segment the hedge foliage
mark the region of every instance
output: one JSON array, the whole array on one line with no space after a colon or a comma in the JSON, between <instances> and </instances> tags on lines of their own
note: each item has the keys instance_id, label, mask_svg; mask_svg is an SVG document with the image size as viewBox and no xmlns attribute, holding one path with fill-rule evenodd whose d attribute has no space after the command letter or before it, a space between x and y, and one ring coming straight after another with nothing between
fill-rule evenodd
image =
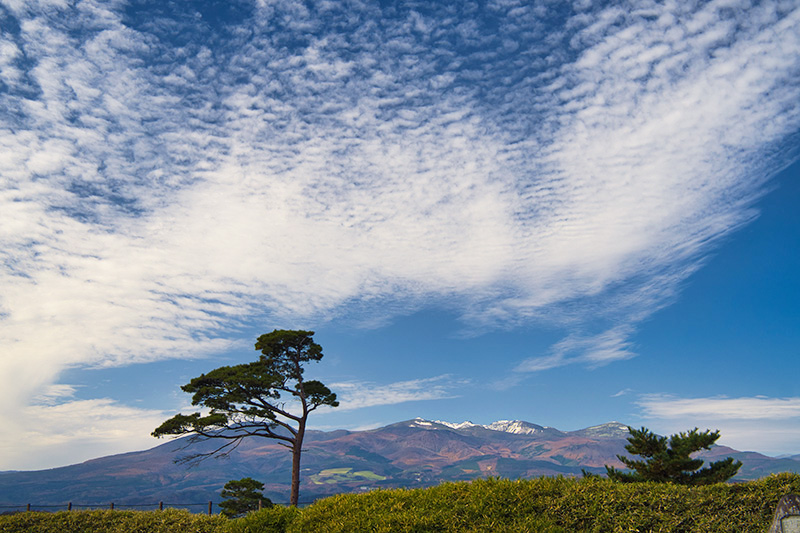
<instances>
[{"instance_id":1,"label":"hedge foliage","mask_svg":"<svg viewBox=\"0 0 800 533\"><path fill-rule=\"evenodd\" d=\"M470 482L448 483L427 489L376 491L364 494L339 495L321 500L302 510L275 506L232 521L218 515L212 517L176 510L154 511L79 511L52 513L21 513L0 518L0 532L135 532L218 533L395 532L610 532L668 532L672 533L709 532L766 532L778 502L783 495L800 492L800 474L780 474L747 483L689 487L658 483L617 483L601 478L574 479L564 478L542 478L531 480L482 479Z\"/></svg>"},{"instance_id":2,"label":"hedge foliage","mask_svg":"<svg viewBox=\"0 0 800 533\"><path fill-rule=\"evenodd\" d=\"M128 511L124 510L62 511L54 513L36 512L26 512L0 517L0 532L5 533L29 532L44 533L217 533L225 531L228 520L219 514L211 516L191 513L185 510L166 509L162 511Z\"/></svg>"},{"instance_id":3,"label":"hedge foliage","mask_svg":"<svg viewBox=\"0 0 800 533\"><path fill-rule=\"evenodd\" d=\"M293 507L275 506L263 509L259 511L250 513L243 517L236 519L230 521L224 533L284 533L288 531L291 523L296 520L301 511Z\"/></svg>"},{"instance_id":4,"label":"hedge foliage","mask_svg":"<svg viewBox=\"0 0 800 533\"><path fill-rule=\"evenodd\" d=\"M380 491L359 495L340 495L322 500L305 509L287 530L292 533L316 531L337 532L363 531L386 532L486 532L493 531L642 532L766 532L778 502L784 494L800 493L800 476L793 474L779 474L757 481L740 484L719 484L701 487L688 487L662 483L617 483L601 478L584 479L550 478L517 481L498 479L478 480L468 483L447 483L428 489Z\"/></svg>"}]
</instances>

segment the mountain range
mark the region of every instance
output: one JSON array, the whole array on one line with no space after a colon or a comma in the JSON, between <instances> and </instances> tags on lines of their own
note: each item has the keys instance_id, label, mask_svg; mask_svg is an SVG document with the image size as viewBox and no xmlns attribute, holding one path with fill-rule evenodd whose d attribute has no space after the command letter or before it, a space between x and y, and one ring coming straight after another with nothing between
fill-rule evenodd
<instances>
[{"instance_id":1,"label":"mountain range","mask_svg":"<svg viewBox=\"0 0 800 533\"><path fill-rule=\"evenodd\" d=\"M606 465L623 467L615 455L624 454L629 434L626 424L612 422L575 431L563 431L522 421L500 421L485 425L414 419L367 431L309 431L306 436L302 462L301 501L306 503L331 494L397 487L414 488L481 477L498 476L515 479L557 475L580 476L582 470L604 474ZM210 501L218 502L220 489L229 480L251 477L265 483L264 494L277 503L286 503L289 492L291 453L273 440L248 438L226 458L210 458L193 465L175 461L190 453L212 450L216 442L191 443L185 436L147 450L104 457L69 466L45 470L0 473L0 506L49 505L84 505L157 506L159 501L174 506L203 505ZM725 446L715 446L696 455L708 462L730 456L743 462L743 466L734 481L756 479L776 472L800 472L800 456L773 458L754 452L741 452Z\"/></svg>"}]
</instances>

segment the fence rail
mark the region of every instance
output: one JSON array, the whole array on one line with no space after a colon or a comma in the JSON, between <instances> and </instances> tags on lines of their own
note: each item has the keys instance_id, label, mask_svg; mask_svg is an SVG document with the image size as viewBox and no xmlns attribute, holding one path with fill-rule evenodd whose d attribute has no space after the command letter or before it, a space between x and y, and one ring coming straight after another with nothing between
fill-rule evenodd
<instances>
[{"instance_id":1,"label":"fence rail","mask_svg":"<svg viewBox=\"0 0 800 533\"><path fill-rule=\"evenodd\" d=\"M4 509L15 510L24 510L28 512L38 510L64 510L69 511L81 509L102 509L119 510L131 508L149 508L162 510L166 507L176 507L181 508L203 506L207 509L209 516L213 511L214 502L210 501L201 503L167 503L162 501L157 503L143 504L118 504L114 502L93 504L77 504L70 502L63 504L34 504L6 505L0 504L0 512Z\"/></svg>"},{"instance_id":2,"label":"fence rail","mask_svg":"<svg viewBox=\"0 0 800 533\"><path fill-rule=\"evenodd\" d=\"M156 503L136 504L121 503L121 504L113 502L92 504L78 504L71 502L60 504L33 504L29 503L16 505L12 504L0 504L0 514L6 514L9 512L28 512L40 510L45 511L55 511L64 510L69 511L82 509L87 510L98 510L102 509L117 510L122 510L136 508L140 509L149 508L153 510L163 510L166 508L173 508L204 507L209 515L213 514L213 508L220 505L212 501L197 503L170 503L161 501ZM299 502L299 505L304 506L314 502L310 501L308 502ZM262 501L259 499L259 510L262 506ZM288 503L277 503L281 505L288 505Z\"/></svg>"}]
</instances>

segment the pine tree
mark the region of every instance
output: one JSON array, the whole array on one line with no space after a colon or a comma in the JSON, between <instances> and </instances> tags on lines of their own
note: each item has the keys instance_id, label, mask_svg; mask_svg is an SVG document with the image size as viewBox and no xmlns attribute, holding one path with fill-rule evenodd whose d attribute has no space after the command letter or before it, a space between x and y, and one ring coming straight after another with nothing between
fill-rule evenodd
<instances>
[{"instance_id":1,"label":"pine tree","mask_svg":"<svg viewBox=\"0 0 800 533\"><path fill-rule=\"evenodd\" d=\"M624 472L606 465L608 477L613 480L623 482L651 481L660 482L671 482L684 485L704 485L723 482L734 476L742 465L741 461L735 461L731 457L712 463L708 467L700 469L704 460L692 458L690 455L702 449L708 450L720 436L720 432L707 430L702 433L696 428L688 432L679 433L668 438L659 436L642 427L641 431L628 428L631 435L628 439L629 444L624 447L632 455L642 456L645 460L636 460L620 455L616 456L633 472Z\"/></svg>"},{"instance_id":2,"label":"pine tree","mask_svg":"<svg viewBox=\"0 0 800 533\"><path fill-rule=\"evenodd\" d=\"M260 501L262 507L270 507L274 504L260 492L264 488L264 484L248 477L238 480L232 480L226 483L221 493L223 500L219 505L222 509L222 514L231 518L245 514L248 512L258 510Z\"/></svg>"},{"instance_id":3,"label":"pine tree","mask_svg":"<svg viewBox=\"0 0 800 533\"><path fill-rule=\"evenodd\" d=\"M201 452L187 456L179 461L192 461L232 452L244 438L255 436L274 439L292 451L292 472L289 504L297 507L299 495L301 453L309 414L322 406L338 407L336 396L320 381L304 379L305 365L322 359L322 347L313 341L313 331L293 330L275 330L258 338L254 348L263 353L257 362L221 367L193 379L180 389L192 394L192 405L208 408L210 412L204 417L199 411L190 415L178 414L161 424L151 435L157 437L172 435L190 435L190 443L213 439L221 440L225 443L210 452Z\"/></svg>"}]
</instances>

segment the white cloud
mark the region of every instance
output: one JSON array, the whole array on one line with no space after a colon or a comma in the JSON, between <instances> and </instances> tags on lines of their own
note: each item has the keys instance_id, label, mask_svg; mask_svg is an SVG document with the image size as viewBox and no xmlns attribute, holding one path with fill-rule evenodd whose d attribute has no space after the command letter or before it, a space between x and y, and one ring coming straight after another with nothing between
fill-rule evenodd
<instances>
[{"instance_id":1,"label":"white cloud","mask_svg":"<svg viewBox=\"0 0 800 533\"><path fill-rule=\"evenodd\" d=\"M665 395L645 395L636 403L642 408L645 415L649 417L660 418L684 418L695 417L707 419L722 419L757 420L764 419L779 420L796 418L800 419L800 398L794 397L786 398L752 397L730 398L726 397L694 398L678 398Z\"/></svg>"},{"instance_id":2,"label":"white cloud","mask_svg":"<svg viewBox=\"0 0 800 533\"><path fill-rule=\"evenodd\" d=\"M45 403L26 406L18 420L14 420L10 426L5 426L7 431L12 431L16 439L0 441L1 458L0 469L41 469L73 464L97 457L153 447L159 443L148 435L169 416L162 411L141 409L123 405L109 398L89 400L76 400L53 404Z\"/></svg>"},{"instance_id":3,"label":"white cloud","mask_svg":"<svg viewBox=\"0 0 800 533\"><path fill-rule=\"evenodd\" d=\"M340 406L336 408L338 411L351 410L384 405L391 405L413 401L435 400L459 397L452 391L466 383L462 380L455 380L452 376L444 375L435 377L398 382L382 385L364 382L337 382L330 385L331 390L335 391L340 402Z\"/></svg>"},{"instance_id":4,"label":"white cloud","mask_svg":"<svg viewBox=\"0 0 800 533\"><path fill-rule=\"evenodd\" d=\"M117 365L217 352L237 342L235 328L245 320L308 322L361 314L375 323L434 300L459 311L472 327L497 328L535 321L550 322L573 332L543 356L520 363L519 371L536 371L572 363L596 366L634 356L628 339L638 323L668 302L715 242L755 217L751 207L771 175L794 156L784 143L799 127L800 10L767 3L744 10L722 10L712 3L694 12L689 4L649 6L649 13L612 7L581 13L557 30L544 28L535 9L494 6L485 13L519 44L516 50L475 20L456 20L442 10L440 21L419 16L393 20L365 6L356 18L331 6L322 18L300 6L272 2L230 34L210 40L189 22L151 17L139 25L132 11L124 22L115 4L6 3L19 21L20 33L0 35L0 74L10 89L0 99L0 227L0 336L5 340L0 369L0 402L23 407L53 384L65 368L84 365ZM403 388L384 391L390 399L426 395ZM426 24L437 29L431 35L413 30ZM369 401L354 395L353 406Z\"/></svg>"},{"instance_id":5,"label":"white cloud","mask_svg":"<svg viewBox=\"0 0 800 533\"><path fill-rule=\"evenodd\" d=\"M533 372L545 370L579 362L591 367L603 366L612 362L631 358L635 355L630 349L630 344L627 340L631 332L629 327L618 327L591 337L569 336L553 346L550 355L535 357L522 361L516 368L516 372Z\"/></svg>"},{"instance_id":6,"label":"white cloud","mask_svg":"<svg viewBox=\"0 0 800 533\"><path fill-rule=\"evenodd\" d=\"M333 431L342 429L355 432L360 431L368 431L386 426L386 422L374 422L372 423L364 423L346 427L340 425L332 426L321 425L319 426L315 425L311 426L313 430L322 431Z\"/></svg>"},{"instance_id":7,"label":"white cloud","mask_svg":"<svg viewBox=\"0 0 800 533\"><path fill-rule=\"evenodd\" d=\"M659 394L641 396L635 403L641 408L641 415L650 429L664 435L690 430L695 427L720 431L721 437L717 443L745 451L753 450L770 455L797 454L797 440L800 436L800 397L774 398L764 396L731 398L727 397L688 398Z\"/></svg>"},{"instance_id":8,"label":"white cloud","mask_svg":"<svg viewBox=\"0 0 800 533\"><path fill-rule=\"evenodd\" d=\"M64 384L53 384L45 388L46 389L41 394L33 399L34 404L47 406L51 406L61 402L66 398L70 398L73 397L76 391L76 387Z\"/></svg>"}]
</instances>

